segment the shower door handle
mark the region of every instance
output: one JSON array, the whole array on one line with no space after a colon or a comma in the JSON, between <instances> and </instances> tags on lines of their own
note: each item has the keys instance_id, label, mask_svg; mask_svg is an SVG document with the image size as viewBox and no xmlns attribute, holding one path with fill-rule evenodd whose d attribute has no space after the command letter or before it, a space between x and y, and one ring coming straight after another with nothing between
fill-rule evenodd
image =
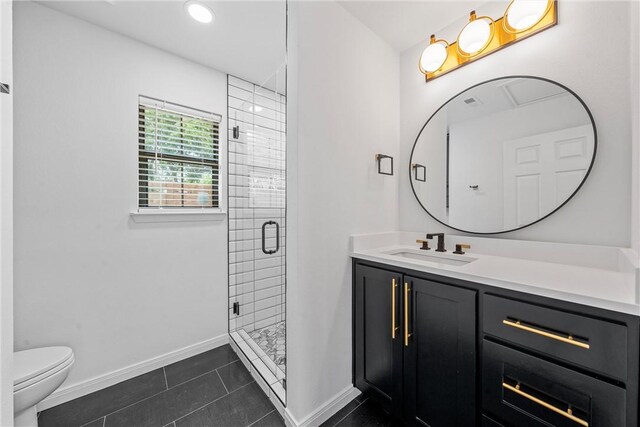
<instances>
[{"instance_id":1,"label":"shower door handle","mask_svg":"<svg viewBox=\"0 0 640 427\"><path fill-rule=\"evenodd\" d=\"M263 253L268 254L274 254L278 252L280 247L280 228L279 224L275 221L270 220L266 222L262 225L262 249ZM269 225L276 225L276 248L271 250L266 250L266 227Z\"/></svg>"}]
</instances>

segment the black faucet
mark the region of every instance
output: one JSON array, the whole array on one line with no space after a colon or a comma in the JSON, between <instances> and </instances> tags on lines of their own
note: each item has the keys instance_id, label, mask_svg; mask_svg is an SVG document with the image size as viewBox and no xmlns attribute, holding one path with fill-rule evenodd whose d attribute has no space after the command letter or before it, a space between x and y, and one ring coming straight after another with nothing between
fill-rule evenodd
<instances>
[{"instance_id":1,"label":"black faucet","mask_svg":"<svg viewBox=\"0 0 640 427\"><path fill-rule=\"evenodd\" d=\"M443 234L445 233L430 233L426 235L427 240L428 239L433 239L434 237L438 237L437 246L436 252L446 252L444 240L445 235Z\"/></svg>"}]
</instances>

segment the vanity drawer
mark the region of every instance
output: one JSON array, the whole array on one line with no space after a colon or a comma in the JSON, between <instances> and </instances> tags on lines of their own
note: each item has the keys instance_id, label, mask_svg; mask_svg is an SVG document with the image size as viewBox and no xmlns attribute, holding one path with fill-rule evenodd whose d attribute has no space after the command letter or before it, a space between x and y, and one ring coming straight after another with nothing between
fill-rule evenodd
<instances>
[{"instance_id":1,"label":"vanity drawer","mask_svg":"<svg viewBox=\"0 0 640 427\"><path fill-rule=\"evenodd\" d=\"M561 360L593 370L623 381L627 381L627 327L622 325L585 316L577 315L558 310L485 294L483 310L483 329L486 333Z\"/></svg>"},{"instance_id":2,"label":"vanity drawer","mask_svg":"<svg viewBox=\"0 0 640 427\"><path fill-rule=\"evenodd\" d=\"M504 346L485 340L483 347L483 406L485 411L501 419L509 420L509 425L521 427L527 426L588 427L626 427L626 390L608 383Z\"/></svg>"}]
</instances>

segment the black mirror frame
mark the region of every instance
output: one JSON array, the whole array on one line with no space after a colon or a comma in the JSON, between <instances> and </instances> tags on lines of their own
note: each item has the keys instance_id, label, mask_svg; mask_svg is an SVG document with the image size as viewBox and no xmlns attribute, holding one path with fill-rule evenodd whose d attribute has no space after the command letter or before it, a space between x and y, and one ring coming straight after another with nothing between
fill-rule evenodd
<instances>
[{"instance_id":1,"label":"black mirror frame","mask_svg":"<svg viewBox=\"0 0 640 427\"><path fill-rule=\"evenodd\" d=\"M552 215L567 204L578 192L583 186L590 174L594 165L597 151L598 141L597 128L592 113L580 96L566 86L550 79L535 76L523 75L514 75L499 77L487 80L468 87L450 98L445 102L432 114L419 131L412 148L409 160L409 179L412 191L418 203L426 213L439 223L451 229L466 233L478 235L492 235L508 233L523 229L529 227L542 221ZM457 228L443 222L434 216L423 204L418 197L413 183L411 170L413 163L412 161L414 152L419 139L423 131L436 114L450 102L465 92L478 86L488 83L500 80L512 79L521 78L534 79L547 82L553 84L562 88L575 97L581 104L587 113L591 122L594 134L594 144L593 155L589 166L580 184L568 198L551 212L535 221L523 226L503 231L489 232L483 232L471 231Z\"/></svg>"}]
</instances>

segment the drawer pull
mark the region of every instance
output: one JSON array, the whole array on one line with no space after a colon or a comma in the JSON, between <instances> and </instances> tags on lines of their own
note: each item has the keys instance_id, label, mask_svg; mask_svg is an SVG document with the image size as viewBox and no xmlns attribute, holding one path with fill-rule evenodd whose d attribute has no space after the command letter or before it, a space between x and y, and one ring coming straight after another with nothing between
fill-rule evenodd
<instances>
[{"instance_id":1,"label":"drawer pull","mask_svg":"<svg viewBox=\"0 0 640 427\"><path fill-rule=\"evenodd\" d=\"M505 325L519 329L536 334L552 339L576 346L581 348L588 349L590 348L590 345L579 341L574 340L573 336L566 337L548 332L528 326L524 325L519 321L513 321L505 319L503 322Z\"/></svg>"},{"instance_id":2,"label":"drawer pull","mask_svg":"<svg viewBox=\"0 0 640 427\"><path fill-rule=\"evenodd\" d=\"M396 280L394 277L392 280L392 291L391 289L392 295L392 339L396 339L396 332L398 328L396 325L396 291L397 287Z\"/></svg>"},{"instance_id":3,"label":"drawer pull","mask_svg":"<svg viewBox=\"0 0 640 427\"><path fill-rule=\"evenodd\" d=\"M408 283L405 282L404 287L404 344L406 348L409 344L409 337L412 335L409 331L409 294L410 290Z\"/></svg>"},{"instance_id":4,"label":"drawer pull","mask_svg":"<svg viewBox=\"0 0 640 427\"><path fill-rule=\"evenodd\" d=\"M503 388L511 391L521 396L538 404L543 407L563 416L585 427L589 426L588 422L584 420L573 415L571 408L569 408L565 411L562 410L521 390L519 384L514 387L509 384L503 382L502 384Z\"/></svg>"}]
</instances>

